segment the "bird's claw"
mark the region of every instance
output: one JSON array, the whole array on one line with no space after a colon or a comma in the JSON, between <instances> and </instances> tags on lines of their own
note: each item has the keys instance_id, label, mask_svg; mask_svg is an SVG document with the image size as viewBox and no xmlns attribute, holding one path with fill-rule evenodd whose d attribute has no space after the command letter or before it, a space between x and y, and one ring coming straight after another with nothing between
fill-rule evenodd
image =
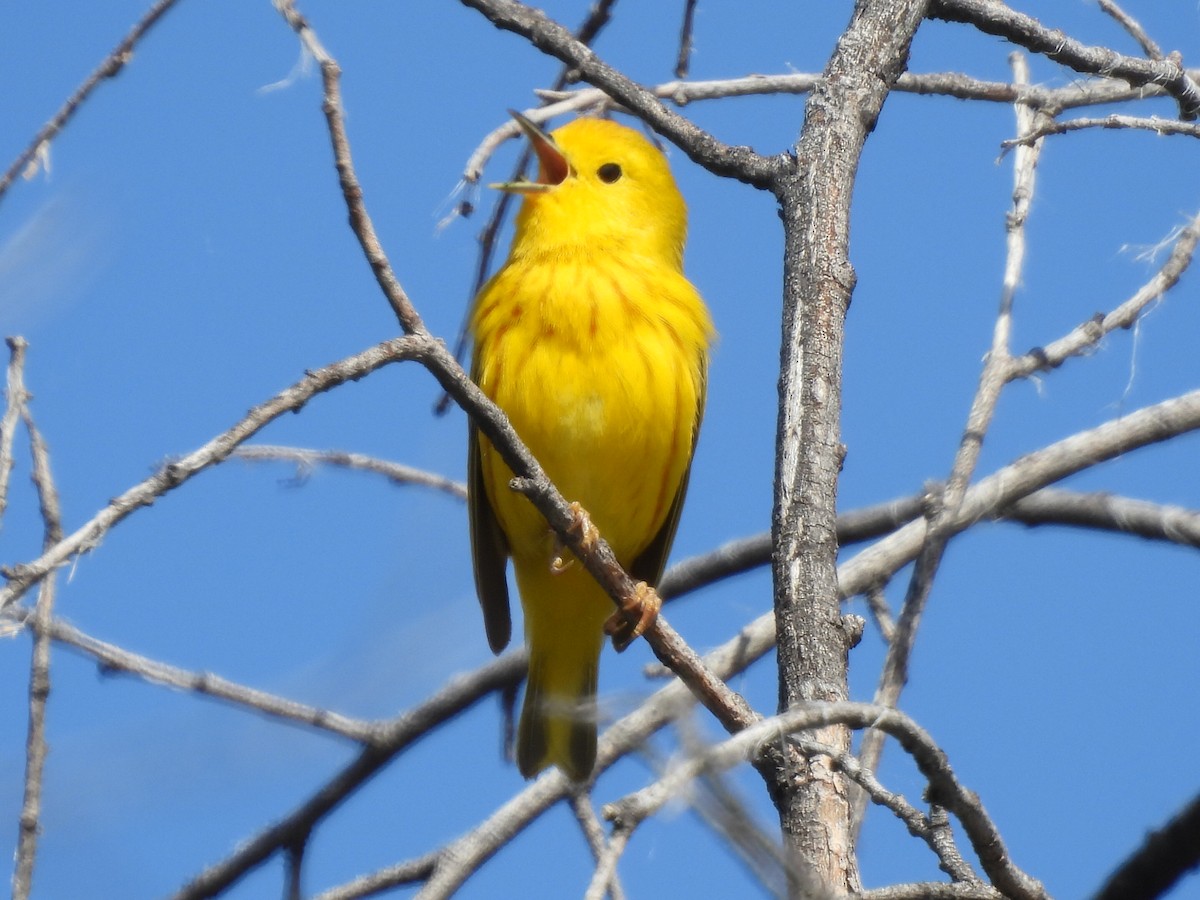
<instances>
[{"instance_id":1,"label":"bird's claw","mask_svg":"<svg viewBox=\"0 0 1200 900\"><path fill-rule=\"evenodd\" d=\"M568 528L569 533L578 536L582 552L588 552L595 546L599 539L599 532L591 521L582 505L572 501L569 505L572 516L572 520ZM554 542L555 553L551 560L550 565L551 573L560 574L570 568L574 564L575 559L564 545L561 540L556 537Z\"/></svg>"},{"instance_id":2,"label":"bird's claw","mask_svg":"<svg viewBox=\"0 0 1200 900\"><path fill-rule=\"evenodd\" d=\"M622 652L636 639L653 626L661 609L662 599L653 588L645 582L640 581L636 584L633 595L622 602L619 609L605 622L605 633L611 637L615 650Z\"/></svg>"}]
</instances>

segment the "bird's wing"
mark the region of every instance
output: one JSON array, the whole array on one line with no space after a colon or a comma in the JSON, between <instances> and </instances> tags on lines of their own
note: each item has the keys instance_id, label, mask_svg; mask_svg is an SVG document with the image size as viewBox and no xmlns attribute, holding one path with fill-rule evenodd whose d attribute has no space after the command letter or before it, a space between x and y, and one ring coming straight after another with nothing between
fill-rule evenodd
<instances>
[{"instance_id":1,"label":"bird's wing","mask_svg":"<svg viewBox=\"0 0 1200 900\"><path fill-rule=\"evenodd\" d=\"M507 559L509 554L507 541L489 501L483 477L480 438L476 426L470 423L468 457L468 503L469 525L476 590L482 611L489 645L494 653L498 653L509 644L512 628L506 574Z\"/></svg>"},{"instance_id":2,"label":"bird's wing","mask_svg":"<svg viewBox=\"0 0 1200 900\"><path fill-rule=\"evenodd\" d=\"M628 571L634 579L644 581L655 587L663 573L678 525L688 486L692 461L705 406L707 382L707 359L703 356L700 362L698 400L695 419L693 425L688 462L667 515L662 526L646 548L632 563Z\"/></svg>"}]
</instances>

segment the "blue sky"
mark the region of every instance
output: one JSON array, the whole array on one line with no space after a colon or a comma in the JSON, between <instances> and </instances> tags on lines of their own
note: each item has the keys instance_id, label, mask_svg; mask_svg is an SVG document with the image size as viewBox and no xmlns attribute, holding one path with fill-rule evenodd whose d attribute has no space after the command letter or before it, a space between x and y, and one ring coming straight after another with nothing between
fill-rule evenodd
<instances>
[{"instance_id":1,"label":"blue sky","mask_svg":"<svg viewBox=\"0 0 1200 900\"><path fill-rule=\"evenodd\" d=\"M299 44L269 3L181 1L53 144L50 170L13 187L0 206L0 328L30 340L26 377L52 458L69 531L166 459L192 450L310 370L394 335L398 329L345 222L313 71L297 73ZM1199 789L1197 554L1120 537L985 524L952 545L932 597L902 705L943 744L964 783L978 792L1006 836L1014 860L1063 898L1085 895L1127 851ZM473 597L463 504L425 489L394 489L370 475L319 470L297 486L287 465L227 462L130 518L61 576L58 613L86 632L153 657L366 718L392 716L490 657ZM949 471L999 300L1012 163L998 152L1015 127L1009 106L893 95L868 145L856 189L851 254L860 278L846 328L843 509L913 493ZM88 658L55 650L43 835L34 896L163 896L297 804L354 754L350 745L130 679L100 677ZM367 204L394 267L432 331L453 340L470 293L483 214L437 227L454 202L463 163L485 135L557 77L558 65L456 3L324 3L301 5L341 68L349 134ZM709 405L674 559L768 528L773 464L782 240L772 198L707 174L674 151L671 163L692 212L687 272L708 300L721 335L710 373ZM1052 138L1042 156L1013 349L1043 344L1129 296L1160 264L1143 257L1200 206L1189 139L1097 131ZM487 701L420 744L372 781L316 833L304 884L312 892L433 848L477 823L523 783L498 754L500 710ZM981 476L1044 444L1197 386L1198 292L1192 273L1132 331L1112 335L1093 355L1005 392L981 460ZM463 478L464 416L433 417L434 380L411 364L380 371L270 425L260 441L361 452ZM145 9L142 1L28 4L12 10L0 42L0 159L10 160ZM699 3L693 78L822 69L851 4ZM753 896L753 883L704 826L681 808L638 831L619 868L630 895ZM557 808L466 884L462 897L502 897L537 872L547 897L582 894L590 857L568 812ZM1196 436L1100 465L1069 485L1200 507ZM596 50L644 83L670 80L681 4L622 3ZM0 645L1 859L15 838L24 738L29 640L24 635ZM669 611L670 622L699 650L714 647L770 606L770 574L761 570L690 597ZM684 112L723 139L775 153L795 140L804 98L771 97L691 104ZM1007 80L1009 45L961 26L928 22L914 44L911 68ZM860 847L865 885L939 877L933 859L891 818L872 811ZM42 534L21 454L0 539L0 563L36 557ZM1193 61L1200 50L1195 6L1129 1L1152 35ZM1090 3L1056 1L1035 12L1079 38L1136 53L1131 41ZM641 675L648 649L603 657L601 687L607 711L624 713L653 688ZM873 630L851 656L852 696L869 700L883 650ZM597 802L613 800L651 777L641 762L627 761L599 781ZM773 660L734 681L760 711L774 710ZM894 745L884 755L883 782L918 801L921 784ZM278 896L280 863L250 875L229 897ZM752 772L735 780L765 824L774 816ZM1074 76L1035 58L1034 81L1062 86ZM575 26L590 4L562 0L544 8ZM486 180L506 178L518 148L511 144L488 167ZM1195 878L1172 896L1200 897ZM1161 100L1136 111L1172 116ZM903 597L903 576L887 590L893 604Z\"/></svg>"}]
</instances>

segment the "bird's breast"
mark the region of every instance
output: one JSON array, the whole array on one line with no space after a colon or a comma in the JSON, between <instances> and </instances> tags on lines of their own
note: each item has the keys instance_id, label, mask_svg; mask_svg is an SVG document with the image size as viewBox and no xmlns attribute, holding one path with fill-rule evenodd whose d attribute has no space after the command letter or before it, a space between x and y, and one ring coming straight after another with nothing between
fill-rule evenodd
<instances>
[{"instance_id":1,"label":"bird's breast","mask_svg":"<svg viewBox=\"0 0 1200 900\"><path fill-rule=\"evenodd\" d=\"M482 294L474 316L477 376L484 391L504 410L516 430L568 501L580 501L625 563L647 546L663 521L690 459L694 429L703 395L702 376L708 338L707 313L691 286L677 273L618 264L582 265L563 263L526 272L504 270ZM510 473L491 452L485 463L494 508L515 552L524 542L544 542L546 525L528 503L506 488Z\"/></svg>"}]
</instances>

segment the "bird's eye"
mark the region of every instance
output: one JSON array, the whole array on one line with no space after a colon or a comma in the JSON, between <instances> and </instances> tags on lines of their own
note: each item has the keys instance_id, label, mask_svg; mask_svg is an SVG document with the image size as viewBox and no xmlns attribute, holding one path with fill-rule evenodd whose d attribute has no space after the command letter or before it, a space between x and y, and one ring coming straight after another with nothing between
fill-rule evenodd
<instances>
[{"instance_id":1,"label":"bird's eye","mask_svg":"<svg viewBox=\"0 0 1200 900\"><path fill-rule=\"evenodd\" d=\"M611 184L619 180L623 174L620 165L611 162L601 165L597 171L597 175L603 182Z\"/></svg>"}]
</instances>

